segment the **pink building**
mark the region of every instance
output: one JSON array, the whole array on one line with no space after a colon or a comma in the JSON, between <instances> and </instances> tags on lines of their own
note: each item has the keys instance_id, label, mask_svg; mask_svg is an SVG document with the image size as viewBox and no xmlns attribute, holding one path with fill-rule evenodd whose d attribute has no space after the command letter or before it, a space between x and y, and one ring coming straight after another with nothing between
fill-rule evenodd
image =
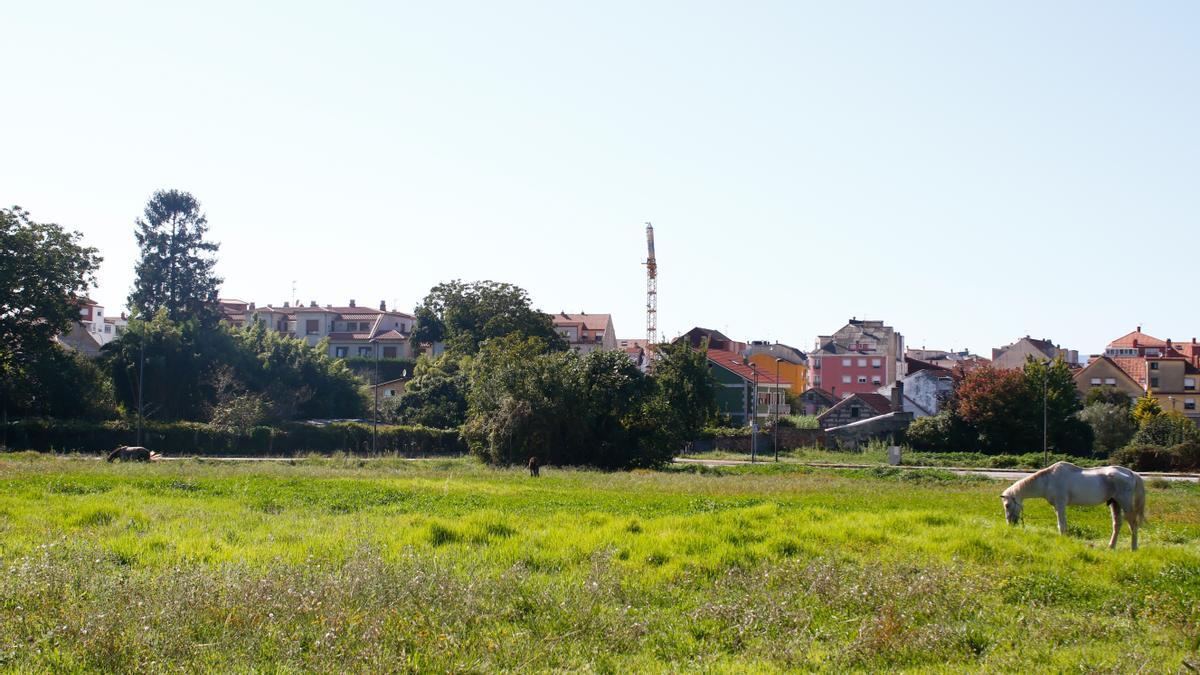
<instances>
[{"instance_id":1,"label":"pink building","mask_svg":"<svg viewBox=\"0 0 1200 675\"><path fill-rule=\"evenodd\" d=\"M808 374L810 387L824 389L840 399L852 394L874 393L882 386L890 385L905 375L903 335L881 321L851 319L847 325L832 335L818 337L813 351L809 353L810 368Z\"/></svg>"}]
</instances>

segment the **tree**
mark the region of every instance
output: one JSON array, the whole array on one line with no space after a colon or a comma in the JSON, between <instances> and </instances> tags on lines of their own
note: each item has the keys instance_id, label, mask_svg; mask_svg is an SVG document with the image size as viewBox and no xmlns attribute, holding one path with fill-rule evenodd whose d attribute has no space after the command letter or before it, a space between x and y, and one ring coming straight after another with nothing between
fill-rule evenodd
<instances>
[{"instance_id":1,"label":"tree","mask_svg":"<svg viewBox=\"0 0 1200 675\"><path fill-rule=\"evenodd\" d=\"M415 310L417 322L412 338L417 342L445 342L448 352L457 356L475 354L485 340L512 335L541 339L548 350L565 350L567 344L554 328L550 316L532 308L526 291L512 284L484 281L466 283L457 280L436 285Z\"/></svg>"},{"instance_id":2,"label":"tree","mask_svg":"<svg viewBox=\"0 0 1200 675\"><path fill-rule=\"evenodd\" d=\"M1031 396L1022 371L996 369L986 365L967 373L956 388L953 413L973 430L980 451L996 453L1022 453L1041 446L1040 424L1033 425L1035 416L1040 423L1041 411L1041 391L1035 399Z\"/></svg>"},{"instance_id":3,"label":"tree","mask_svg":"<svg viewBox=\"0 0 1200 675\"><path fill-rule=\"evenodd\" d=\"M173 322L197 317L204 323L215 321L217 293L222 280L214 275L215 254L220 245L204 240L208 229L207 220L200 210L200 203L189 193L177 190L156 191L146 205L143 218L136 221L136 237L142 255L137 264L135 285L128 299L130 307L143 316L151 317L164 308Z\"/></svg>"},{"instance_id":4,"label":"tree","mask_svg":"<svg viewBox=\"0 0 1200 675\"><path fill-rule=\"evenodd\" d=\"M1029 398L1043 404L1037 412L1043 412L1048 446L1067 453L1085 455L1091 452L1093 444L1092 429L1077 416L1082 409L1077 386L1069 366L1061 357L1048 362L1030 358L1026 362L1023 373ZM1040 428L1043 422L1042 415L1038 415L1032 422L1036 428Z\"/></svg>"},{"instance_id":5,"label":"tree","mask_svg":"<svg viewBox=\"0 0 1200 675\"><path fill-rule=\"evenodd\" d=\"M718 415L715 384L705 353L681 343L656 345L652 347L656 352L650 379L653 386L652 394L643 409L642 420L651 426L653 442L647 443L644 464L652 466L669 462L685 443L699 438L702 428Z\"/></svg>"},{"instance_id":6,"label":"tree","mask_svg":"<svg viewBox=\"0 0 1200 675\"><path fill-rule=\"evenodd\" d=\"M42 358L56 359L55 337L64 333L80 318L80 300L87 289L94 285L94 274L102 259L95 248L81 245L81 233L67 231L55 224L43 224L32 221L27 211L15 206L8 209L0 209L0 304L0 394L5 411L34 390L29 381L31 364Z\"/></svg>"},{"instance_id":7,"label":"tree","mask_svg":"<svg viewBox=\"0 0 1200 675\"><path fill-rule=\"evenodd\" d=\"M394 423L442 428L455 428L461 426L466 420L468 377L461 360L444 355L436 359L422 357L418 360L413 378L406 384L404 393L388 402L386 420Z\"/></svg>"},{"instance_id":8,"label":"tree","mask_svg":"<svg viewBox=\"0 0 1200 675\"><path fill-rule=\"evenodd\" d=\"M1086 406L1079 414L1080 419L1092 428L1094 436L1093 450L1096 454L1107 455L1127 444L1136 432L1136 426L1130 413L1129 406L1105 402L1095 402Z\"/></svg>"},{"instance_id":9,"label":"tree","mask_svg":"<svg viewBox=\"0 0 1200 675\"><path fill-rule=\"evenodd\" d=\"M906 440L914 449L941 452L960 451L973 449L977 436L969 426L949 410L944 410L935 415L918 418L904 431Z\"/></svg>"},{"instance_id":10,"label":"tree","mask_svg":"<svg viewBox=\"0 0 1200 675\"><path fill-rule=\"evenodd\" d=\"M1135 421L1140 427L1145 425L1149 420L1162 414L1162 409L1157 399L1148 392L1147 392L1134 403L1132 414Z\"/></svg>"},{"instance_id":11,"label":"tree","mask_svg":"<svg viewBox=\"0 0 1200 675\"><path fill-rule=\"evenodd\" d=\"M1165 448L1183 443L1200 442L1200 430L1195 423L1182 414L1174 411L1146 418L1142 423L1131 441L1133 445L1152 445Z\"/></svg>"},{"instance_id":12,"label":"tree","mask_svg":"<svg viewBox=\"0 0 1200 675\"><path fill-rule=\"evenodd\" d=\"M1088 390L1084 400L1085 407L1098 403L1103 403L1121 406L1127 410L1131 409L1132 403L1131 397L1123 391L1114 386L1109 385L1092 387Z\"/></svg>"}]
</instances>

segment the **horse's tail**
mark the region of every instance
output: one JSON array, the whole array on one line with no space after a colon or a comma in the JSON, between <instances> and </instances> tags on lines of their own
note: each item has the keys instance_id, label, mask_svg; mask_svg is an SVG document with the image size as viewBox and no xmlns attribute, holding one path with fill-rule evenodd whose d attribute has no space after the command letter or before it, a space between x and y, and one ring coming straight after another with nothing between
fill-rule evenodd
<instances>
[{"instance_id":1,"label":"horse's tail","mask_svg":"<svg viewBox=\"0 0 1200 675\"><path fill-rule=\"evenodd\" d=\"M1145 490L1143 480L1138 476L1134 486L1133 497L1133 509L1136 521L1140 525L1145 524L1146 520L1145 509Z\"/></svg>"}]
</instances>

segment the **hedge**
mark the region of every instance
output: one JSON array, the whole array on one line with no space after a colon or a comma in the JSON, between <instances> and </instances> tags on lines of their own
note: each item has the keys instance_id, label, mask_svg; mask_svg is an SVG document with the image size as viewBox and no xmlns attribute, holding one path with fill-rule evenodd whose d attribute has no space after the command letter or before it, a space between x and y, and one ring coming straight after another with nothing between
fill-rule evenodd
<instances>
[{"instance_id":1,"label":"hedge","mask_svg":"<svg viewBox=\"0 0 1200 675\"><path fill-rule=\"evenodd\" d=\"M169 455L223 456L253 455L258 456L290 456L308 452L370 454L372 441L372 424L357 422L335 422L320 426L298 423L275 427L256 427L245 433L232 432L201 423L185 422L164 423L146 422L143 428L143 445L155 451ZM9 450L21 450L94 453L108 452L120 445L134 445L136 437L136 423L124 420L103 422L43 419L27 419L8 423L4 436ZM444 430L415 426L380 425L378 432L378 452L414 456L465 454L468 450L457 429Z\"/></svg>"}]
</instances>

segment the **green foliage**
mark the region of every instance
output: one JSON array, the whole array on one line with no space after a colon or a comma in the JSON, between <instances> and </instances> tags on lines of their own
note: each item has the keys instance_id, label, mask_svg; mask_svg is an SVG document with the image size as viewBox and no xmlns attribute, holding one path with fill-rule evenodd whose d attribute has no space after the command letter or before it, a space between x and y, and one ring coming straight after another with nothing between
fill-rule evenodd
<instances>
[{"instance_id":1,"label":"green foliage","mask_svg":"<svg viewBox=\"0 0 1200 675\"><path fill-rule=\"evenodd\" d=\"M1111 455L1111 463L1139 471L1170 471L1174 463L1170 450L1159 445L1133 443L1118 450Z\"/></svg>"},{"instance_id":2,"label":"green foliage","mask_svg":"<svg viewBox=\"0 0 1200 675\"><path fill-rule=\"evenodd\" d=\"M1040 446L1041 437L1040 420L1040 412L1041 392L1034 399L1030 394L1023 372L1015 370L1000 370L985 366L968 372L960 382L955 392L953 413L973 430L980 451L990 453L1018 453Z\"/></svg>"},{"instance_id":3,"label":"green foliage","mask_svg":"<svg viewBox=\"0 0 1200 675\"><path fill-rule=\"evenodd\" d=\"M1079 414L1080 419L1091 427L1094 435L1094 451L1100 455L1107 455L1127 444L1132 438L1136 430L1136 426L1130 413L1130 406L1127 397L1124 405L1100 401L1088 404Z\"/></svg>"},{"instance_id":4,"label":"green foliage","mask_svg":"<svg viewBox=\"0 0 1200 675\"><path fill-rule=\"evenodd\" d=\"M1093 435L1091 427L1078 418L1079 413L1083 408L1071 369L1063 359L1057 358L1052 361L1040 361L1029 357L1023 372L1028 396L1035 401L1043 401L1049 447L1071 454L1086 455L1093 450Z\"/></svg>"},{"instance_id":5,"label":"green foliage","mask_svg":"<svg viewBox=\"0 0 1200 675\"><path fill-rule=\"evenodd\" d=\"M460 427L466 421L468 378L463 360L445 354L435 359L424 357L418 360L413 378L408 381L402 394L389 400L385 408L385 419L395 423L448 429Z\"/></svg>"},{"instance_id":6,"label":"green foliage","mask_svg":"<svg viewBox=\"0 0 1200 675\"><path fill-rule=\"evenodd\" d=\"M553 327L550 316L532 308L526 291L511 284L486 281L464 283L460 279L436 285L415 310L417 321L412 337L413 341L423 343L444 342L449 353L457 356L475 354L482 343L490 339L513 335L541 339L550 350L566 350L566 343Z\"/></svg>"},{"instance_id":7,"label":"green foliage","mask_svg":"<svg viewBox=\"0 0 1200 675\"><path fill-rule=\"evenodd\" d=\"M379 358L378 363L378 372L379 382L386 382L415 376L416 360L407 358L397 358L393 359ZM346 365L358 379L367 384L373 384L376 376L376 358L355 356L342 358Z\"/></svg>"},{"instance_id":8,"label":"green foliage","mask_svg":"<svg viewBox=\"0 0 1200 675\"><path fill-rule=\"evenodd\" d=\"M104 347L105 361L114 384L117 399L128 413L136 412L139 365L143 344L145 357L143 399L147 418L162 420L208 420L222 401L221 390L228 387L224 373L231 372L237 389L261 397L266 421L323 418L358 418L366 408L359 384L342 361L328 356L325 343L310 347L304 340L279 334L256 322L242 329L222 325L208 326L196 320L173 322L164 308L151 321L131 320L128 331Z\"/></svg>"},{"instance_id":9,"label":"green foliage","mask_svg":"<svg viewBox=\"0 0 1200 675\"><path fill-rule=\"evenodd\" d=\"M975 446L972 431L963 421L948 410L944 410L936 415L917 418L905 431L905 440L915 449L939 452L949 452Z\"/></svg>"},{"instance_id":10,"label":"green foliage","mask_svg":"<svg viewBox=\"0 0 1200 675\"><path fill-rule=\"evenodd\" d=\"M155 451L169 455L208 456L244 455L289 456L310 452L331 453L367 453L371 449L373 429L371 424L355 422L337 422L321 425L291 423L273 427L259 426L246 428L222 427L212 424L189 422L160 423L151 421L143 425L143 444ZM120 445L134 444L136 424L129 420L94 422L31 418L9 423L6 431L10 449L17 450L98 453L105 453ZM456 430L442 430L416 426L380 425L378 429L378 451L415 456L464 454L467 449Z\"/></svg>"},{"instance_id":11,"label":"green foliage","mask_svg":"<svg viewBox=\"0 0 1200 675\"><path fill-rule=\"evenodd\" d=\"M1195 423L1180 413L1176 412L1169 412L1145 418L1133 437L1132 443L1136 445L1154 445L1166 447L1182 443L1200 441L1200 430Z\"/></svg>"},{"instance_id":12,"label":"green foliage","mask_svg":"<svg viewBox=\"0 0 1200 675\"><path fill-rule=\"evenodd\" d=\"M1128 394L1114 386L1105 385L1092 387L1088 390L1084 399L1084 406L1086 407L1098 403L1104 403L1122 407L1127 410L1131 408L1133 402Z\"/></svg>"},{"instance_id":13,"label":"green foliage","mask_svg":"<svg viewBox=\"0 0 1200 675\"><path fill-rule=\"evenodd\" d=\"M9 408L31 404L41 385L31 370L38 363L45 364L59 359L55 337L64 333L80 318L79 300L94 283L94 274L102 259L95 248L82 246L80 232L68 232L58 225L33 222L25 210L15 207L0 209L0 343L0 403Z\"/></svg>"},{"instance_id":14,"label":"green foliage","mask_svg":"<svg viewBox=\"0 0 1200 675\"><path fill-rule=\"evenodd\" d=\"M17 416L49 416L73 419L104 419L113 417L117 412L110 380L96 361L76 351L55 344L30 356L22 366L20 377L8 383L8 412Z\"/></svg>"},{"instance_id":15,"label":"green foliage","mask_svg":"<svg viewBox=\"0 0 1200 675\"><path fill-rule=\"evenodd\" d=\"M1162 414L1162 409L1157 399L1148 392L1135 401L1132 412L1133 417L1139 427L1145 425L1149 420Z\"/></svg>"},{"instance_id":16,"label":"green foliage","mask_svg":"<svg viewBox=\"0 0 1200 675\"><path fill-rule=\"evenodd\" d=\"M128 299L129 305L138 315L153 316L163 309L172 321L198 320L206 324L217 320L215 305L221 280L214 275L215 254L220 245L204 240L208 229L207 220L200 210L200 203L189 193L177 190L156 191L145 206L144 219L137 219L135 234L140 251L134 287Z\"/></svg>"},{"instance_id":17,"label":"green foliage","mask_svg":"<svg viewBox=\"0 0 1200 675\"><path fill-rule=\"evenodd\" d=\"M715 398L704 356L684 347L664 347L654 367L654 377L648 378L621 352L594 351L583 357L574 352L546 352L544 343L536 339L510 337L485 343L472 367L467 423L463 431L474 452L493 464L521 463L533 455L548 464L588 465L608 468L654 466L668 462L684 444L698 436L704 423L715 412Z\"/></svg>"},{"instance_id":18,"label":"green foliage","mask_svg":"<svg viewBox=\"0 0 1200 675\"><path fill-rule=\"evenodd\" d=\"M816 429L820 428L817 420L817 416L811 415L785 415L779 417L778 423L781 428Z\"/></svg>"}]
</instances>

